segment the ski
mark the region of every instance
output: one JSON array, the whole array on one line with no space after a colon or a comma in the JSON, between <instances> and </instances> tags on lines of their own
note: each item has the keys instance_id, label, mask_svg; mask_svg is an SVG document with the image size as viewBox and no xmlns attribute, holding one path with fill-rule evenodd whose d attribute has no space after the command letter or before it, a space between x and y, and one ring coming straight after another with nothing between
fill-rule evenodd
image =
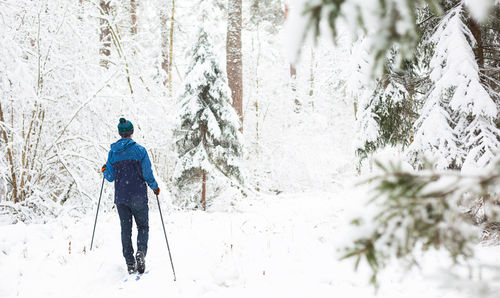
<instances>
[{"instance_id":1,"label":"ski","mask_svg":"<svg viewBox=\"0 0 500 298\"><path fill-rule=\"evenodd\" d=\"M136 278L135 279L136 281L140 280L142 276L149 273L149 271L145 271L145 272L141 274L137 274Z\"/></svg>"},{"instance_id":2,"label":"ski","mask_svg":"<svg viewBox=\"0 0 500 298\"><path fill-rule=\"evenodd\" d=\"M135 277L133 276L134 274L131 275L123 280L123 283L125 283L129 281L129 280L133 280L137 281L141 279L142 276L149 273L149 269L148 271L146 271L142 274L135 274Z\"/></svg>"}]
</instances>

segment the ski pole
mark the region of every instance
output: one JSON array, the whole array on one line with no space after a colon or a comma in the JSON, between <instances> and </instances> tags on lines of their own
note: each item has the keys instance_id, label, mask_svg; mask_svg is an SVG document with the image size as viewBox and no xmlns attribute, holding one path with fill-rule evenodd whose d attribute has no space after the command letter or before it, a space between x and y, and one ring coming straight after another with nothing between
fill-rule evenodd
<instances>
[{"instance_id":1,"label":"ski pole","mask_svg":"<svg viewBox=\"0 0 500 298\"><path fill-rule=\"evenodd\" d=\"M174 279L175 282L176 280L176 276L174 267L170 250L169 245L165 228L163 219L160 205L158 197L158 195L156 195L156 199L157 199L160 216L164 233L166 241L168 251L170 260L173 273Z\"/></svg>"},{"instance_id":2,"label":"ski pole","mask_svg":"<svg viewBox=\"0 0 500 298\"><path fill-rule=\"evenodd\" d=\"M99 198L98 203L96 214L94 226L93 230L92 239L91 243L90 250L92 250L94 237L95 231L97 220L99 208L102 194L104 182L105 182L105 178L103 174L103 179L101 189Z\"/></svg>"}]
</instances>

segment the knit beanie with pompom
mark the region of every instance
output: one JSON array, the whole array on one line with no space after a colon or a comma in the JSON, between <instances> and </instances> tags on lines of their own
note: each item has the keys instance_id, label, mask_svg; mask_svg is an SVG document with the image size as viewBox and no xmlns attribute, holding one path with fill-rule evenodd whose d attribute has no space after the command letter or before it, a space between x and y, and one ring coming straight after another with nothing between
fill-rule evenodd
<instances>
[{"instance_id":1,"label":"knit beanie with pompom","mask_svg":"<svg viewBox=\"0 0 500 298\"><path fill-rule=\"evenodd\" d=\"M124 118L120 118L119 120L118 129L119 135L122 137L128 137L133 134L134 130L133 124L128 120L127 120Z\"/></svg>"}]
</instances>

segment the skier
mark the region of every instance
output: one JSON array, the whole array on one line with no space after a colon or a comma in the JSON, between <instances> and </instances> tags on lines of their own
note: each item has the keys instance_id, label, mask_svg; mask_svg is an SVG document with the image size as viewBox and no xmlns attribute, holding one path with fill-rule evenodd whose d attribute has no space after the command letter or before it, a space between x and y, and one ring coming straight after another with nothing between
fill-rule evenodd
<instances>
[{"instance_id":1,"label":"skier","mask_svg":"<svg viewBox=\"0 0 500 298\"><path fill-rule=\"evenodd\" d=\"M149 230L148 219L148 200L146 182L156 195L160 194L160 190L152 172L151 165L146 149L132 140L134 129L133 124L124 118L120 118L118 126L118 132L122 138L113 144L109 152L107 162L101 169L106 179L110 182L114 181L115 187L115 202L120 219L121 229L121 237L123 253L127 266L128 273L133 275L136 271L142 274L145 270L145 257L147 252L148 234ZM137 242L137 252L134 259L134 252L131 239L132 231L132 217L134 217L138 229Z\"/></svg>"}]
</instances>

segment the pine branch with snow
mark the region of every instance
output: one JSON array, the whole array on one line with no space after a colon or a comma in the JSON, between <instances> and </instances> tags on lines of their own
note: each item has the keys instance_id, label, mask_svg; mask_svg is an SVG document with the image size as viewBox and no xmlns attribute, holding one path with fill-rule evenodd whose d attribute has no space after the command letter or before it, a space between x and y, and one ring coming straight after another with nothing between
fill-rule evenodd
<instances>
[{"instance_id":1,"label":"pine branch with snow","mask_svg":"<svg viewBox=\"0 0 500 298\"><path fill-rule=\"evenodd\" d=\"M374 197L365 206L369 212L352 220L354 239L345 249L343 258L355 258L355 269L363 259L372 269L372 284L377 285L377 276L392 259L401 260L410 267L418 264L417 252L444 248L455 263L473 256L474 247L479 242L480 230L492 232L492 226L500 220L500 210L498 206L500 199L500 160L496 160L482 175L464 175L457 171L438 171L433 168L417 172L404 170L399 163L377 163L383 173L368 180L373 186ZM486 219L479 223L475 220L472 209L464 209L464 200L480 199L483 203L483 209L488 210ZM482 230L476 229L479 224Z\"/></svg>"},{"instance_id":2,"label":"pine branch with snow","mask_svg":"<svg viewBox=\"0 0 500 298\"><path fill-rule=\"evenodd\" d=\"M298 5L296 15L289 22L297 38L290 43L296 60L300 53L300 46L310 35L317 37L322 34L322 21L326 19L331 36L335 38L339 30L339 23L344 22L353 37L367 36L370 44L370 55L374 58L372 67L376 74L380 74L384 67L385 59L394 46L400 49L398 56L398 61L403 61L411 58L415 53L415 49L420 40L417 23L417 10L422 7L427 6L438 16L442 14L443 8L449 1L429 0L419 0L415 1L399 0L301 0ZM494 0L466 0L465 4L475 18L479 20L484 20L493 6L498 3Z\"/></svg>"}]
</instances>

